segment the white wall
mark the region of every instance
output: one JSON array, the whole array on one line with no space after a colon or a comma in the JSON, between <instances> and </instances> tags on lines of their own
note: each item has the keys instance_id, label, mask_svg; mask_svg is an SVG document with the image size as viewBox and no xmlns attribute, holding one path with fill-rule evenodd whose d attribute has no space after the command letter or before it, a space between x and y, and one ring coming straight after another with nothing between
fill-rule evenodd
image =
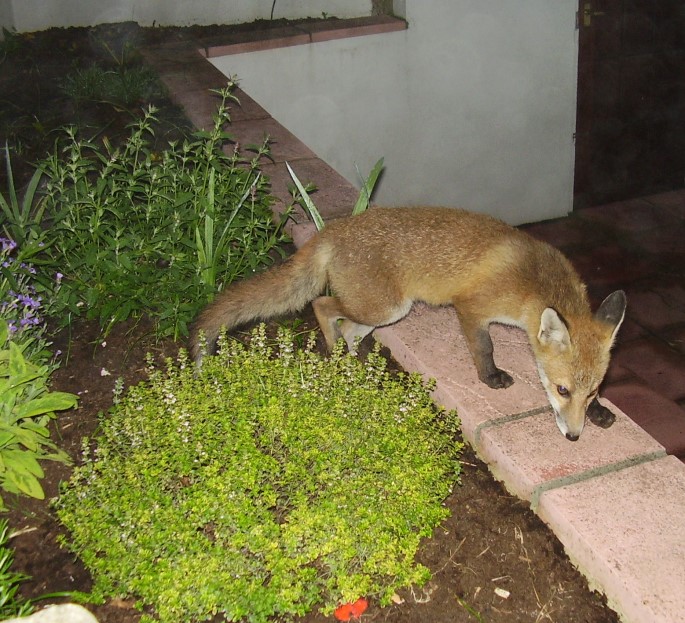
<instances>
[{"instance_id":1,"label":"white wall","mask_svg":"<svg viewBox=\"0 0 685 623\"><path fill-rule=\"evenodd\" d=\"M87 26L113 22L134 21L143 26L191 25L232 24L270 18L273 0L43 0L0 0L0 26L13 27L20 32L38 31L52 27ZM322 13L339 17L357 17L371 14L371 0L275 0L274 19L286 17L292 19L307 17L321 17ZM2 23L8 16L12 16L12 23ZM9 6L12 10L2 11L4 5Z\"/></svg>"},{"instance_id":2,"label":"white wall","mask_svg":"<svg viewBox=\"0 0 685 623\"><path fill-rule=\"evenodd\" d=\"M405 14L410 27L405 31L217 58L212 61L226 75L237 74L244 89L347 179L358 185L355 164L365 175L379 156L385 156L386 171L375 202L387 205L449 205L494 214L514 224L566 215L572 208L577 59L575 20L577 0L406 0Z\"/></svg>"},{"instance_id":3,"label":"white wall","mask_svg":"<svg viewBox=\"0 0 685 623\"><path fill-rule=\"evenodd\" d=\"M0 0L0 40L4 39L2 29L3 27L8 30L12 29L14 25L13 9L11 0Z\"/></svg>"}]
</instances>

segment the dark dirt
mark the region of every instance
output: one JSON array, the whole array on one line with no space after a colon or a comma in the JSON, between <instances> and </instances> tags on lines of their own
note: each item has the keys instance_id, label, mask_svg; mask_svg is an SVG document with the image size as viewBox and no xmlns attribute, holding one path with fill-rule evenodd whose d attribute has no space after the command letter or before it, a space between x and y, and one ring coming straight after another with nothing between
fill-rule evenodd
<instances>
[{"instance_id":1,"label":"dark dirt","mask_svg":"<svg viewBox=\"0 0 685 623\"><path fill-rule=\"evenodd\" d=\"M557 539L529 509L526 503L509 495L468 448L464 451L462 482L446 502L453 514L424 545L419 559L433 571L433 580L423 589L401 591L402 602L380 610L373 602L361 619L368 621L443 623L513 623L517 622L608 623L619 621L615 613L606 606L602 597L588 589L586 582L569 561ZM20 53L13 52L0 63L0 142L9 141L18 178L25 181L32 171L29 164L41 158L54 142L54 129L68 123L86 124L97 136L105 132L112 141L133 118L135 111L115 110L108 104L74 105L58 87L71 68L104 59L99 40L128 41L136 46L167 39L218 35L229 28L144 29L128 24L94 29L53 30L20 37L16 43ZM159 357L175 354L179 345L169 342L155 343L145 322L118 327L102 342L97 325L81 322L55 340L55 346L69 355L53 378L54 389L79 394L80 408L59 416L53 437L78 462L82 438L97 432L97 414L109 408L115 379L122 377L128 385L143 378L144 357L148 351ZM23 596L34 597L58 591L88 591L91 578L80 562L56 543L63 531L52 514L49 503L24 498L11 501L10 526L17 533L11 541L16 552L15 569L32 577L22 588ZM133 597L89 607L103 623L136 623L140 617ZM163 142L188 126L180 111L163 98L156 102L165 121L157 135ZM48 500L57 495L59 482L69 477L69 467L46 462L44 485ZM306 326L314 326L310 310L302 314ZM318 615L309 615L303 622L330 620ZM507 596L499 596L494 589L505 589ZM1 177L0 188L5 189L5 177Z\"/></svg>"}]
</instances>

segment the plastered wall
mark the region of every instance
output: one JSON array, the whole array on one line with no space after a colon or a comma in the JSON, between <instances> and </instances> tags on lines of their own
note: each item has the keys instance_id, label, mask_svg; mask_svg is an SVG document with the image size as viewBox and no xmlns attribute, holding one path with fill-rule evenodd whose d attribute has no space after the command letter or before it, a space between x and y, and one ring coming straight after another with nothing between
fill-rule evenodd
<instances>
[{"instance_id":1,"label":"plastered wall","mask_svg":"<svg viewBox=\"0 0 685 623\"><path fill-rule=\"evenodd\" d=\"M409 27L404 31L217 58L212 61L226 75L237 74L245 90L352 183L358 183L357 168L365 175L380 156L385 156L386 170L375 202L390 205L437 205L460 206L496 215L516 224L566 215L572 208L577 61L576 0L525 0L406 0L404 8Z\"/></svg>"}]
</instances>

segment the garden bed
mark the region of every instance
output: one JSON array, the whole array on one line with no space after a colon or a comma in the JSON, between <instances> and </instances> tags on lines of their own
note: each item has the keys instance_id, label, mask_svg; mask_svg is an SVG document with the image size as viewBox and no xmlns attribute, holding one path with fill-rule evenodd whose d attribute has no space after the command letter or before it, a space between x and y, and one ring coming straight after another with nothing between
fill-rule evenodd
<instances>
[{"instance_id":1,"label":"garden bed","mask_svg":"<svg viewBox=\"0 0 685 623\"><path fill-rule=\"evenodd\" d=\"M418 559L433 572L433 579L422 589L400 592L398 603L381 610L372 602L364 620L443 622L577 621L603 623L618 620L602 598L588 589L586 581L571 565L556 538L522 501L507 494L469 449L464 452L461 483L446 501L452 515L425 543ZM126 40L134 47L168 38L198 37L209 33L216 37L222 29L143 29L128 25L98 29L53 30L17 38L16 49L1 64L0 138L14 147L13 161L17 178L26 182L31 173L31 164L43 157L53 144L53 129L72 122L90 128L93 134L117 141L144 101L116 106L109 102L76 101L59 86L75 67L86 67L106 51L100 43ZM171 341L156 341L146 322L118 324L103 341L97 324L79 321L55 340L55 346L65 353L65 362L52 377L54 389L80 395L79 409L59 415L53 439L78 462L83 438L96 432L98 413L110 407L116 378L122 378L127 386L144 378L145 356L150 351L157 359L176 353L179 345ZM63 531L47 502L23 498L6 500L11 505L10 526L17 534L10 543L16 550L15 568L33 578L22 586L23 595L33 597L58 591L89 591L90 579L83 565L57 543ZM151 92L149 96L160 109L161 128L155 134L160 145L180 135L188 126L180 111L174 108L161 93ZM130 623L140 619L133 597L91 608L100 621ZM44 462L46 476L42 482L48 499L57 495L60 481L67 479L71 470L60 463ZM300 318L303 329L316 327L309 309ZM304 621L325 620L321 615L311 614Z\"/></svg>"}]
</instances>

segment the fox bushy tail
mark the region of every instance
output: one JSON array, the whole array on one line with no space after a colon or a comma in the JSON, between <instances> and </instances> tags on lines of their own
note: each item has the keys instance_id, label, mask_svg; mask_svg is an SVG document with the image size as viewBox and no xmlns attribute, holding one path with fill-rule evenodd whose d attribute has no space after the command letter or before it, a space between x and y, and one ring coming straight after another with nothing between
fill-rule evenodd
<instances>
[{"instance_id":1,"label":"fox bushy tail","mask_svg":"<svg viewBox=\"0 0 685 623\"><path fill-rule=\"evenodd\" d=\"M316 240L311 240L300 249L297 253L280 264L250 278L231 284L222 292L200 313L191 330L190 343L190 353L194 360L200 364L205 343L208 354L213 351L222 328L228 331L240 325L256 320L265 320L281 315L301 310L308 303L318 296L325 288L327 275L325 258Z\"/></svg>"}]
</instances>

